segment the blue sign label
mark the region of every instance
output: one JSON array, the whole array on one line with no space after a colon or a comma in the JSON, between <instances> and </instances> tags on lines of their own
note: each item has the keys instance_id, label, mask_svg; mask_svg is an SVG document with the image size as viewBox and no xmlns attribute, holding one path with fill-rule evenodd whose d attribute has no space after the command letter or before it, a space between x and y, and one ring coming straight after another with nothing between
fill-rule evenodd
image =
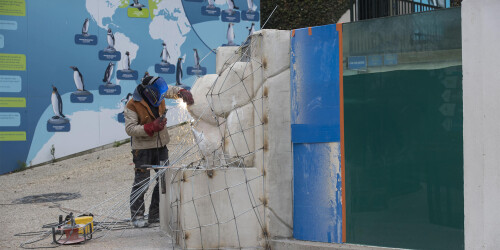
<instances>
[{"instance_id":1,"label":"blue sign label","mask_svg":"<svg viewBox=\"0 0 500 250\"><path fill-rule=\"evenodd\" d=\"M87 91L75 91L77 92L73 92L70 96L70 101L73 103L92 103L93 101L93 94Z\"/></svg>"},{"instance_id":2,"label":"blue sign label","mask_svg":"<svg viewBox=\"0 0 500 250\"><path fill-rule=\"evenodd\" d=\"M190 2L202 2L206 0L185 0L183 1Z\"/></svg>"},{"instance_id":3,"label":"blue sign label","mask_svg":"<svg viewBox=\"0 0 500 250\"><path fill-rule=\"evenodd\" d=\"M398 58L397 54L385 54L384 57L384 65L397 65L398 63Z\"/></svg>"},{"instance_id":4,"label":"blue sign label","mask_svg":"<svg viewBox=\"0 0 500 250\"><path fill-rule=\"evenodd\" d=\"M258 11L243 10L241 14L241 19L245 21L259 21L260 17L260 15Z\"/></svg>"},{"instance_id":5,"label":"blue sign label","mask_svg":"<svg viewBox=\"0 0 500 250\"><path fill-rule=\"evenodd\" d=\"M240 46L237 44L222 44L221 46L223 47L230 46Z\"/></svg>"},{"instance_id":6,"label":"blue sign label","mask_svg":"<svg viewBox=\"0 0 500 250\"><path fill-rule=\"evenodd\" d=\"M230 13L229 10L223 10L222 12L221 19L223 22L227 22L238 23L240 22L240 12L235 10L233 10L233 13Z\"/></svg>"},{"instance_id":7,"label":"blue sign label","mask_svg":"<svg viewBox=\"0 0 500 250\"><path fill-rule=\"evenodd\" d=\"M211 8L207 6L202 6L201 10L201 14L207 16L220 16L221 12L220 8L213 6L215 7Z\"/></svg>"},{"instance_id":8,"label":"blue sign label","mask_svg":"<svg viewBox=\"0 0 500 250\"><path fill-rule=\"evenodd\" d=\"M201 67L197 68L193 67L187 67L187 74L190 75L206 75L207 72L207 68L205 67Z\"/></svg>"},{"instance_id":9,"label":"blue sign label","mask_svg":"<svg viewBox=\"0 0 500 250\"><path fill-rule=\"evenodd\" d=\"M348 68L351 69L366 69L366 56L352 56L348 57Z\"/></svg>"},{"instance_id":10,"label":"blue sign label","mask_svg":"<svg viewBox=\"0 0 500 250\"><path fill-rule=\"evenodd\" d=\"M98 41L98 39L96 35L89 35L85 36L80 34L76 34L74 39L75 43L75 44L86 45L96 45Z\"/></svg>"},{"instance_id":11,"label":"blue sign label","mask_svg":"<svg viewBox=\"0 0 500 250\"><path fill-rule=\"evenodd\" d=\"M383 64L383 56L381 55L374 55L372 56L368 56L368 66L371 67L378 66L382 66Z\"/></svg>"},{"instance_id":12,"label":"blue sign label","mask_svg":"<svg viewBox=\"0 0 500 250\"><path fill-rule=\"evenodd\" d=\"M138 78L138 72L134 70L117 70L117 79L124 80L137 80Z\"/></svg>"},{"instance_id":13,"label":"blue sign label","mask_svg":"<svg viewBox=\"0 0 500 250\"><path fill-rule=\"evenodd\" d=\"M108 84L104 85L100 85L99 88L99 94L102 95L117 95L121 94L121 86L119 85L111 84Z\"/></svg>"},{"instance_id":14,"label":"blue sign label","mask_svg":"<svg viewBox=\"0 0 500 250\"><path fill-rule=\"evenodd\" d=\"M121 60L121 53L118 51L114 51L114 52L102 50L100 51L99 52L99 58L100 60L109 61L117 61Z\"/></svg>"},{"instance_id":15,"label":"blue sign label","mask_svg":"<svg viewBox=\"0 0 500 250\"><path fill-rule=\"evenodd\" d=\"M175 74L175 66L172 64L155 64L155 72L161 74Z\"/></svg>"},{"instance_id":16,"label":"blue sign label","mask_svg":"<svg viewBox=\"0 0 500 250\"><path fill-rule=\"evenodd\" d=\"M124 113L122 112L120 113L118 113L117 116L117 121L120 123L125 123Z\"/></svg>"},{"instance_id":17,"label":"blue sign label","mask_svg":"<svg viewBox=\"0 0 500 250\"><path fill-rule=\"evenodd\" d=\"M47 123L47 131L50 132L69 132L71 128L69 121L65 122L57 123L52 123L50 119Z\"/></svg>"}]
</instances>

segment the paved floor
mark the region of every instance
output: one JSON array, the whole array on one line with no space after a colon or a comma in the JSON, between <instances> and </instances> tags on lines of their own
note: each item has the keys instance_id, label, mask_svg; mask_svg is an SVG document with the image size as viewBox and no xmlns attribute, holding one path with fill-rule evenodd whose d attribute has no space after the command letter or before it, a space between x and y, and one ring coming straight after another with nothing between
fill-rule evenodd
<instances>
[{"instance_id":1,"label":"paved floor","mask_svg":"<svg viewBox=\"0 0 500 250\"><path fill-rule=\"evenodd\" d=\"M120 146L37 167L20 172L0 176L0 219L1 223L0 238L0 249L11 248L19 248L20 244L29 240L34 237L15 236L15 234L51 229L42 228L42 225L57 222L59 215L66 215L69 211L78 214L85 212L91 212L95 215L107 214L107 211L116 211L112 218L117 221L126 219L130 217L127 203L133 181L133 165L130 150L130 144L128 143ZM171 238L166 235L157 227L142 229L111 230L106 237L95 239L76 247L98 249L159 249L172 248ZM62 201L48 201L39 203L15 204L16 200L27 196L61 192L81 194L80 198ZM48 247L52 246L50 238L28 245L28 247ZM95 208L91 208L101 202L102 206ZM175 135L170 143L176 143ZM109 201L102 202L113 197L117 197ZM103 232L95 235L103 235Z\"/></svg>"}]
</instances>

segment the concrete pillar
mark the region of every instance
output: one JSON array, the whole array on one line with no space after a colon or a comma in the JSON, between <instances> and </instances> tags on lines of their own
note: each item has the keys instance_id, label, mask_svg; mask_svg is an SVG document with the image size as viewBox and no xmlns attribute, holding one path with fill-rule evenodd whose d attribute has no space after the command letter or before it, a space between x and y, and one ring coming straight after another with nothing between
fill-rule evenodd
<instances>
[{"instance_id":1,"label":"concrete pillar","mask_svg":"<svg viewBox=\"0 0 500 250\"><path fill-rule=\"evenodd\" d=\"M463 77L463 103L464 166L465 249L500 249L500 198L498 194L500 190L500 111L500 76L498 72L500 53L500 30L497 25L500 21L500 1L494 0L463 0L462 5L462 43Z\"/></svg>"}]
</instances>

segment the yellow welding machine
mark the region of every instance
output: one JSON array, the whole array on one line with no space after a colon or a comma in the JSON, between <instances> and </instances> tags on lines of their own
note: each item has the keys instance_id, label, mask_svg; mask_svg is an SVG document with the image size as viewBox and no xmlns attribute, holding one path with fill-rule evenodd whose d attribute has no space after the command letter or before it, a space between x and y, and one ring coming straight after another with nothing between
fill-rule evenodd
<instances>
[{"instance_id":1,"label":"yellow welding machine","mask_svg":"<svg viewBox=\"0 0 500 250\"><path fill-rule=\"evenodd\" d=\"M83 234L85 229L85 233L88 234L93 232L93 217L91 216L80 216L82 217L77 217L73 220L75 220L75 224L79 225L81 227L78 232L79 234ZM71 224L71 222L66 223L69 224ZM87 226L85 225L90 224Z\"/></svg>"}]
</instances>

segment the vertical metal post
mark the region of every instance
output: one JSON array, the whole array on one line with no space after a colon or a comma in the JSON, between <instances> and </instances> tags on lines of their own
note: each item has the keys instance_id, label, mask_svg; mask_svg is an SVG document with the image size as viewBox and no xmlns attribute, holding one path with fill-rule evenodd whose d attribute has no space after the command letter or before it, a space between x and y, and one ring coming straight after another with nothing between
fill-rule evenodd
<instances>
[{"instance_id":1,"label":"vertical metal post","mask_svg":"<svg viewBox=\"0 0 500 250\"><path fill-rule=\"evenodd\" d=\"M353 20L354 14L354 10L353 3L354 5L354 0L351 0L350 3L350 22L354 22L354 18Z\"/></svg>"}]
</instances>

